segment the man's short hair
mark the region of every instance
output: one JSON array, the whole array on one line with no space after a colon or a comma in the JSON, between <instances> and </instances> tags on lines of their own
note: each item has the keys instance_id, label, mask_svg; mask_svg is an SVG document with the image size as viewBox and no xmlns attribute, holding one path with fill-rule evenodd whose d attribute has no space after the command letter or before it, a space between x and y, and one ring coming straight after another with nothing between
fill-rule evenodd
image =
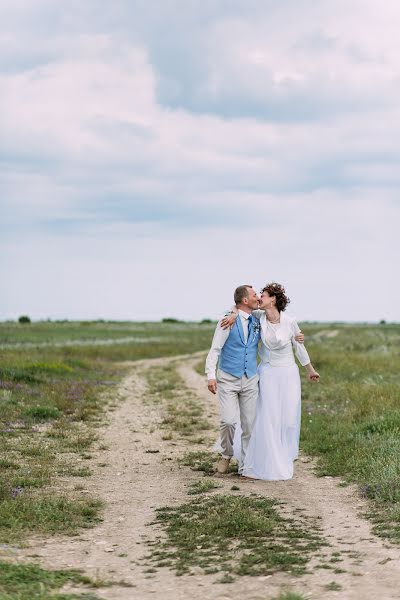
<instances>
[{"instance_id":1,"label":"man's short hair","mask_svg":"<svg viewBox=\"0 0 400 600\"><path fill-rule=\"evenodd\" d=\"M234 293L234 301L236 305L242 303L244 298L248 298L249 296L249 287L251 290L253 286L245 284L238 287L236 289Z\"/></svg>"}]
</instances>

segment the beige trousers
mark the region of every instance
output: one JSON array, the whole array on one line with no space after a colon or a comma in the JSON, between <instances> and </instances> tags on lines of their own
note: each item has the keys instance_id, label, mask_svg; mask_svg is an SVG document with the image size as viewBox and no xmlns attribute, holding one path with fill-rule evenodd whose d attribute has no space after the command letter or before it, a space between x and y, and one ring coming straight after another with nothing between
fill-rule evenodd
<instances>
[{"instance_id":1,"label":"beige trousers","mask_svg":"<svg viewBox=\"0 0 400 600\"><path fill-rule=\"evenodd\" d=\"M239 462L239 473L243 464L256 415L256 406L259 388L258 383L259 378L257 374L249 379L246 375L240 378L229 374L219 369L217 372L217 391L220 407L220 433L222 452L222 457L230 459L233 455L233 442L236 422L239 414L242 431L241 444L241 459Z\"/></svg>"}]
</instances>

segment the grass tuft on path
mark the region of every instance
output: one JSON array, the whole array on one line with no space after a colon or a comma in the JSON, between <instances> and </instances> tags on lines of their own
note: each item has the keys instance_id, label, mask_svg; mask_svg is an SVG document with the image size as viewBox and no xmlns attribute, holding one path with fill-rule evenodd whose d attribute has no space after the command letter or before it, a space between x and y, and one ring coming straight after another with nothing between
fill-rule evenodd
<instances>
[{"instance_id":1,"label":"grass tuft on path","mask_svg":"<svg viewBox=\"0 0 400 600\"><path fill-rule=\"evenodd\" d=\"M285 592L282 592L279 596L278 598L272 599L275 600L306 600L306 597L302 595L295 592L289 591Z\"/></svg>"},{"instance_id":2,"label":"grass tuft on path","mask_svg":"<svg viewBox=\"0 0 400 600\"><path fill-rule=\"evenodd\" d=\"M217 483L214 479L205 478L191 484L189 488L188 495L197 495L209 492L210 491L222 487L222 486Z\"/></svg>"},{"instance_id":3,"label":"grass tuft on path","mask_svg":"<svg viewBox=\"0 0 400 600\"><path fill-rule=\"evenodd\" d=\"M56 593L67 583L79 585L96 585L90 578L75 570L62 570L48 571L35 564L26 564L14 565L4 561L0 561L0 600L99 600L97 596L92 593L74 594L70 594L64 593L60 594Z\"/></svg>"},{"instance_id":4,"label":"grass tuft on path","mask_svg":"<svg viewBox=\"0 0 400 600\"><path fill-rule=\"evenodd\" d=\"M180 460L181 464L185 466L189 466L193 471L199 471L204 473L204 475L211 475L215 473L215 464L218 459L218 454L207 451L192 451L186 453Z\"/></svg>"},{"instance_id":5,"label":"grass tuft on path","mask_svg":"<svg viewBox=\"0 0 400 600\"><path fill-rule=\"evenodd\" d=\"M157 366L147 370L145 374L148 386L147 398L149 402L163 405L164 409L164 416L160 427L168 430L169 436L164 436L164 439L170 439L174 434L181 438L187 439L190 438L194 441L194 436L211 428L209 420L204 417L204 406L200 403L196 394L187 387L184 381L177 372L177 364L171 364L164 366ZM201 438L198 438L196 442L201 443Z\"/></svg>"},{"instance_id":6,"label":"grass tuft on path","mask_svg":"<svg viewBox=\"0 0 400 600\"><path fill-rule=\"evenodd\" d=\"M215 474L215 467L219 457L219 454L209 451L191 451L186 453L180 460L179 462L185 466L189 466L191 470L203 472L204 475L210 475ZM229 473L237 473L238 466L236 461L231 461L229 468Z\"/></svg>"},{"instance_id":7,"label":"grass tuft on path","mask_svg":"<svg viewBox=\"0 0 400 600\"><path fill-rule=\"evenodd\" d=\"M177 507L166 507L158 509L156 523L162 526L166 534L166 538L151 542L151 552L147 558L156 566L168 566L179 575L190 573L192 567L201 567L205 573L221 572L231 577L235 575L265 575L280 570L298 574L304 573L308 561L311 557L312 553L326 544L314 523L296 521L282 517L275 508L276 502L268 498L253 496L214 495L210 497L202 497Z\"/></svg>"}]
</instances>

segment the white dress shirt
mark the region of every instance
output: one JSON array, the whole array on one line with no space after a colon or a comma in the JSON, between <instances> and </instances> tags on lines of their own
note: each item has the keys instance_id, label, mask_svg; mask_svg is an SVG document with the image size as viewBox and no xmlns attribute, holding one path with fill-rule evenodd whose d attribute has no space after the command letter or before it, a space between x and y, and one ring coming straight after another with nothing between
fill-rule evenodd
<instances>
[{"instance_id":1,"label":"white dress shirt","mask_svg":"<svg viewBox=\"0 0 400 600\"><path fill-rule=\"evenodd\" d=\"M215 379L216 377L216 370L219 357L222 349L230 333L230 328L224 329L221 327L220 320L215 331L210 350L207 357L205 370L208 380ZM245 343L247 343L248 333L248 322L249 314L239 309L238 314L242 325Z\"/></svg>"}]
</instances>

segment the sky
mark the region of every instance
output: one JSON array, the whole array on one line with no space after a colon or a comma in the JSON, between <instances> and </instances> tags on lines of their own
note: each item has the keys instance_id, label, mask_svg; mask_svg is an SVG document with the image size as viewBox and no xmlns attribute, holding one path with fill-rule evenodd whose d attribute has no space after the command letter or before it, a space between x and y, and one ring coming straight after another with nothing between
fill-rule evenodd
<instances>
[{"instance_id":1,"label":"sky","mask_svg":"<svg viewBox=\"0 0 400 600\"><path fill-rule=\"evenodd\" d=\"M0 10L0 276L3 283L0 299L0 321L27 314L33 319L103 319L157 320L164 317L187 319L217 318L232 303L234 287L246 283L259 290L270 281L282 283L291 299L290 312L302 321L400 321L399 245L400 121L400 3L396 0L279 0L114 0L110 3L91 0L2 0Z\"/></svg>"}]
</instances>

